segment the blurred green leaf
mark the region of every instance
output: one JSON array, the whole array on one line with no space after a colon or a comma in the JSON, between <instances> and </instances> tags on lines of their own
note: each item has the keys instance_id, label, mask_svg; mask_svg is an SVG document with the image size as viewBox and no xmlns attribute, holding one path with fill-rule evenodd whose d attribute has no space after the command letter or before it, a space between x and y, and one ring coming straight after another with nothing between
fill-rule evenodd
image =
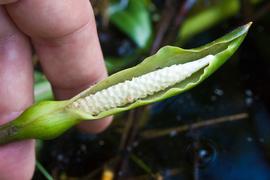
<instances>
[{"instance_id":1,"label":"blurred green leaf","mask_svg":"<svg viewBox=\"0 0 270 180\"><path fill-rule=\"evenodd\" d=\"M46 78L41 72L35 71L34 75L35 81L34 88L34 92L35 102L39 102L45 100L52 100L53 98L53 94L51 86L49 82Z\"/></svg>"},{"instance_id":2,"label":"blurred green leaf","mask_svg":"<svg viewBox=\"0 0 270 180\"><path fill-rule=\"evenodd\" d=\"M116 25L117 27L125 33L141 48L145 48L147 45L151 37L152 32L151 21L148 9L145 2L140 0L128 0L130 1L124 0L126 1L120 1L118 5L112 5L109 9L110 20L112 24Z\"/></svg>"},{"instance_id":3,"label":"blurred green leaf","mask_svg":"<svg viewBox=\"0 0 270 180\"><path fill-rule=\"evenodd\" d=\"M36 70L35 72L34 70L34 77L35 83L41 82L45 80L46 80L46 77L43 75L44 74Z\"/></svg>"},{"instance_id":4,"label":"blurred green leaf","mask_svg":"<svg viewBox=\"0 0 270 180\"><path fill-rule=\"evenodd\" d=\"M179 34L180 38L180 44L181 44L193 36L205 30L226 19L235 15L239 12L240 8L240 4L239 0L228 0L224 1L221 1L216 5L206 9L199 13L192 16L185 20L183 24Z\"/></svg>"},{"instance_id":5,"label":"blurred green leaf","mask_svg":"<svg viewBox=\"0 0 270 180\"><path fill-rule=\"evenodd\" d=\"M35 102L39 102L45 100L51 100L53 99L53 95L50 83L46 80L44 80L44 81L36 83L35 82L34 90Z\"/></svg>"}]
</instances>

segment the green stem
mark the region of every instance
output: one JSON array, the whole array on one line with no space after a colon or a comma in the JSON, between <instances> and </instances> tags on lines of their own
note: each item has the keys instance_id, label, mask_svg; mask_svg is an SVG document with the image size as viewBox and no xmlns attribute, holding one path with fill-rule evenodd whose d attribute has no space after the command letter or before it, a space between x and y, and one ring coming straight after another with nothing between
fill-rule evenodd
<instances>
[{"instance_id":1,"label":"green stem","mask_svg":"<svg viewBox=\"0 0 270 180\"><path fill-rule=\"evenodd\" d=\"M17 140L16 139L16 135L15 135L17 130L16 125L15 127L12 123L8 123L2 126L0 126L0 144L5 144L9 142Z\"/></svg>"},{"instance_id":2,"label":"green stem","mask_svg":"<svg viewBox=\"0 0 270 180\"><path fill-rule=\"evenodd\" d=\"M38 103L31 107L27 109L24 113L14 120L0 127L0 145L8 143L13 141L25 139L43 139L43 140L55 138L71 127L80 122L80 117L73 113L65 110L66 105L66 101L57 101L59 102L51 101L44 102Z\"/></svg>"}]
</instances>

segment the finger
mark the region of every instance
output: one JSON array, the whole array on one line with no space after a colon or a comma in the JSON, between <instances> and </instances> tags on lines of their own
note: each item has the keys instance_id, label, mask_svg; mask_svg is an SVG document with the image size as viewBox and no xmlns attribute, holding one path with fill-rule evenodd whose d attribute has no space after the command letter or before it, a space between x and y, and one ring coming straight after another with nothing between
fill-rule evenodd
<instances>
[{"instance_id":1,"label":"finger","mask_svg":"<svg viewBox=\"0 0 270 180\"><path fill-rule=\"evenodd\" d=\"M19 0L0 0L0 5L11 3L13 3Z\"/></svg>"},{"instance_id":2,"label":"finger","mask_svg":"<svg viewBox=\"0 0 270 180\"><path fill-rule=\"evenodd\" d=\"M55 95L58 99L64 99L69 98L107 76L100 47L96 30L95 20L89 0L72 0L58 1L52 0L40 1L24 0L14 4L8 5L7 8L10 15L19 28L31 37L33 43L41 62L44 72L52 84ZM85 123L79 127L92 132L97 132L103 130L109 124L111 120L107 118L106 120L91 122L87 127Z\"/></svg>"},{"instance_id":3,"label":"finger","mask_svg":"<svg viewBox=\"0 0 270 180\"><path fill-rule=\"evenodd\" d=\"M31 54L30 47L26 38L19 32L8 18L3 8L0 5L0 95L1 99L0 104L0 125L15 118L27 107L33 102L33 93L32 86L33 80L32 75ZM34 170L34 141L28 140L0 146L0 179L30 179Z\"/></svg>"}]
</instances>

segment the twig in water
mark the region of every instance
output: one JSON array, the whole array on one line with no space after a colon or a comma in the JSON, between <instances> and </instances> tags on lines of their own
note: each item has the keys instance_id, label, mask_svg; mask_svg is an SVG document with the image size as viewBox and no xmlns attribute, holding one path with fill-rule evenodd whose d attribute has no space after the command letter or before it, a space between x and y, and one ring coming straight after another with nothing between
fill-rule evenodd
<instances>
[{"instance_id":1,"label":"twig in water","mask_svg":"<svg viewBox=\"0 0 270 180\"><path fill-rule=\"evenodd\" d=\"M141 133L142 140L143 139L149 139L156 138L168 135L170 135L172 131L173 132L178 133L186 131L191 129L195 129L217 124L231 121L235 121L245 119L249 117L250 116L246 113L239 113L241 114L236 114L228 116L225 116L213 119L203 121L191 124L192 125L184 125L172 128L163 129L159 130L148 130Z\"/></svg>"},{"instance_id":2,"label":"twig in water","mask_svg":"<svg viewBox=\"0 0 270 180\"><path fill-rule=\"evenodd\" d=\"M175 0L167 0L165 6L165 7L162 13L160 23L158 24L158 28L155 39L152 45L150 53L151 54L155 53L159 48L165 45L167 45L174 42L178 34L179 29L181 26L187 15L193 6L196 2L196 0L187 0L182 3L179 2L181 1Z\"/></svg>"}]
</instances>

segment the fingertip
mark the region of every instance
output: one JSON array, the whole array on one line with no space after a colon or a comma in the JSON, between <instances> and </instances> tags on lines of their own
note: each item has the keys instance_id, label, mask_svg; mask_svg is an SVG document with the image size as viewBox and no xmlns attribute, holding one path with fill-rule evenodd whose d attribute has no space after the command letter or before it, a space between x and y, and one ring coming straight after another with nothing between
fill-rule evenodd
<instances>
[{"instance_id":1,"label":"fingertip","mask_svg":"<svg viewBox=\"0 0 270 180\"><path fill-rule=\"evenodd\" d=\"M111 116L109 117L108 117L101 119L97 120L87 121L82 122L77 126L80 131L88 133L100 133L104 131L111 123L113 119L113 117Z\"/></svg>"},{"instance_id":2,"label":"fingertip","mask_svg":"<svg viewBox=\"0 0 270 180\"><path fill-rule=\"evenodd\" d=\"M35 155L34 157L35 149L35 141L33 140L23 140L25 141L21 141L8 144L1 146L0 147L0 161L5 163L0 163L0 179L11 179L9 180L16 179L23 179L27 180L32 178L35 167Z\"/></svg>"}]
</instances>

